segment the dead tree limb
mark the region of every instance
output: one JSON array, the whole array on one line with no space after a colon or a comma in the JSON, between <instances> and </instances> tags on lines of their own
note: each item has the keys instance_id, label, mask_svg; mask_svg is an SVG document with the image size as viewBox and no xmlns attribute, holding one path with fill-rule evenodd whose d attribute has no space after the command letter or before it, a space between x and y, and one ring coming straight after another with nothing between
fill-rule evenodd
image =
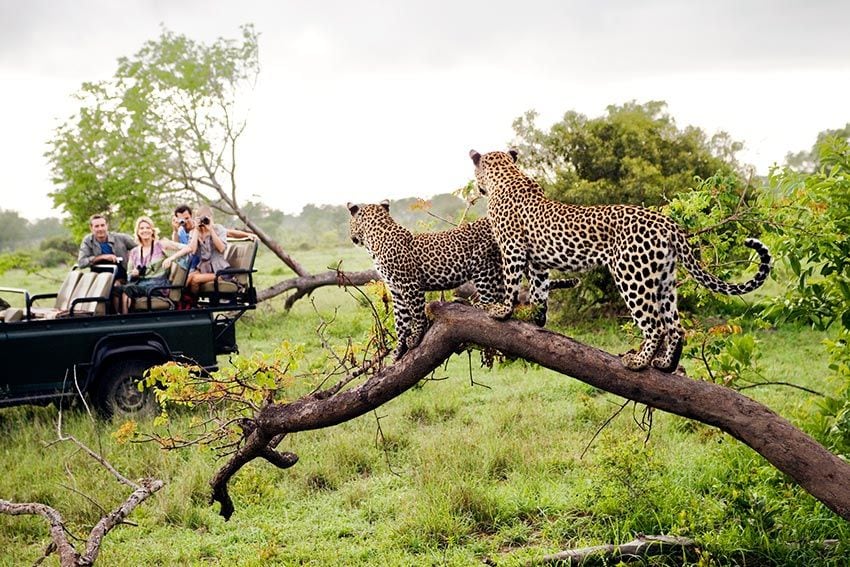
<instances>
[{"instance_id":1,"label":"dead tree limb","mask_svg":"<svg viewBox=\"0 0 850 567\"><path fill-rule=\"evenodd\" d=\"M329 396L317 392L290 403L269 405L258 414L255 429L248 435L244 446L211 479L214 500L222 504L221 514L228 518L233 510L227 491L227 481L246 463L262 455L271 439L294 432L329 427L362 415L404 392L433 371L463 344L472 343L497 349L510 356L520 357L627 399L716 427L748 445L842 518L850 520L850 466L773 411L741 394L725 387L651 369L635 372L626 369L617 357L553 332L518 321L495 321L479 310L455 303L432 302L427 307L434 322L419 346L405 354L397 363L378 371L356 387Z\"/></svg>"},{"instance_id":2,"label":"dead tree limb","mask_svg":"<svg viewBox=\"0 0 850 567\"><path fill-rule=\"evenodd\" d=\"M292 289L296 291L286 299L285 308L288 309L300 298L313 292L316 288L328 285L363 285L373 280L381 280L380 276L375 269L356 272L347 272L329 271L316 274L308 274L282 281L258 292L258 301L265 301Z\"/></svg>"},{"instance_id":3,"label":"dead tree limb","mask_svg":"<svg viewBox=\"0 0 850 567\"><path fill-rule=\"evenodd\" d=\"M55 550L59 554L60 566L65 567L73 567L93 565L97 559L103 539L113 528L122 523L127 516L141 503L163 487L163 481L151 478L143 478L136 482L128 480L100 455L72 436L62 435L60 415L59 441L71 441L105 468L121 482L133 488L133 492L115 510L103 515L91 530L85 544L85 551L81 554L72 543L62 515L54 508L41 503L18 503L0 499L0 514L17 515L39 515L47 519L52 543L45 555Z\"/></svg>"},{"instance_id":4,"label":"dead tree limb","mask_svg":"<svg viewBox=\"0 0 850 567\"><path fill-rule=\"evenodd\" d=\"M541 558L540 563L545 564L574 565L610 565L645 557L663 555L668 556L693 554L696 547L695 541L687 538L668 536L649 536L639 535L635 540L618 545L611 544L564 551Z\"/></svg>"}]
</instances>

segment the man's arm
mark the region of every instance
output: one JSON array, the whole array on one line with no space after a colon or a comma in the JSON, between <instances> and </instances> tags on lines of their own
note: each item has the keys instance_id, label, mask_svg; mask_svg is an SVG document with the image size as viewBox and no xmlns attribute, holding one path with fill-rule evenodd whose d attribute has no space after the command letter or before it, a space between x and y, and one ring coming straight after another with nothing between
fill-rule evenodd
<instances>
[{"instance_id":1,"label":"man's arm","mask_svg":"<svg viewBox=\"0 0 850 567\"><path fill-rule=\"evenodd\" d=\"M120 233L125 247L127 248L128 252L137 246L138 244L132 236L126 234Z\"/></svg>"},{"instance_id":2,"label":"man's arm","mask_svg":"<svg viewBox=\"0 0 850 567\"><path fill-rule=\"evenodd\" d=\"M255 233L249 232L237 229L228 228L226 233L228 238L248 238L254 241L257 237Z\"/></svg>"},{"instance_id":3,"label":"man's arm","mask_svg":"<svg viewBox=\"0 0 850 567\"><path fill-rule=\"evenodd\" d=\"M88 245L89 238L85 237L82 241L80 245L78 253L77 264L80 268L84 268L89 266L93 261L95 257L90 251L89 244Z\"/></svg>"},{"instance_id":4,"label":"man's arm","mask_svg":"<svg viewBox=\"0 0 850 567\"><path fill-rule=\"evenodd\" d=\"M117 263L119 257L114 254L94 254L92 251L92 238L88 237L85 237L80 246L77 261L77 267L84 268L99 262L104 262Z\"/></svg>"}]
</instances>

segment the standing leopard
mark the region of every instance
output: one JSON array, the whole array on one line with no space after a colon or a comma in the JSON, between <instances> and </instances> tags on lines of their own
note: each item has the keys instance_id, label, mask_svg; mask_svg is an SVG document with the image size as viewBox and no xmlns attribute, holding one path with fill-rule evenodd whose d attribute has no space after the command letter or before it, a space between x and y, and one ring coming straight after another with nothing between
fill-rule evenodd
<instances>
[{"instance_id":1,"label":"standing leopard","mask_svg":"<svg viewBox=\"0 0 850 567\"><path fill-rule=\"evenodd\" d=\"M476 183L480 192L488 197L488 211L494 235L502 251L507 295L503 304L488 310L492 316L503 319L511 315L516 302L520 282L524 275L533 283L538 273L552 269L579 271L602 265L608 268L644 339L638 351L623 354L623 363L628 369L641 370L650 365L668 373L676 370L682 351L684 336L677 309L675 273L676 261L680 261L697 282L715 292L730 295L741 295L759 288L769 276L771 259L768 249L758 239L748 238L744 245L755 250L760 258L759 270L751 280L740 284L730 284L705 271L699 262L682 228L666 216L641 207L625 205L577 206L547 199L539 185L515 166L517 151L481 153L471 150L470 156L475 166Z\"/></svg>"},{"instance_id":2,"label":"standing leopard","mask_svg":"<svg viewBox=\"0 0 850 567\"><path fill-rule=\"evenodd\" d=\"M354 244L364 246L372 257L376 269L388 287L393 298L393 308L398 342L394 353L396 360L408 350L418 345L427 327L424 292L429 291L441 291L455 288L469 281L474 283L479 295L476 304L484 308L505 303L505 290L500 250L492 234L489 219L482 218L453 229L439 232L414 234L397 223L389 214L389 202L384 200L381 204L347 205L350 212L350 235ZM578 280L569 279L554 282L553 287L573 287ZM548 291L548 280L538 285ZM542 316L545 321L545 309Z\"/></svg>"}]
</instances>

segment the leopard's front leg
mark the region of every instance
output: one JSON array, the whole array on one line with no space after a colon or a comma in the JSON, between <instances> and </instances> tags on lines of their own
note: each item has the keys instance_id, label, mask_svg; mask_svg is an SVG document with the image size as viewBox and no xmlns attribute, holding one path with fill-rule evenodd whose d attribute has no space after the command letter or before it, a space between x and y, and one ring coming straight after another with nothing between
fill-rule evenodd
<instances>
[{"instance_id":1,"label":"leopard's front leg","mask_svg":"<svg viewBox=\"0 0 850 567\"><path fill-rule=\"evenodd\" d=\"M408 349L412 349L419 345L428 326L428 322L425 313L425 297L423 292L418 292L411 295L408 301L410 316L410 329L409 334L406 340Z\"/></svg>"},{"instance_id":2,"label":"leopard's front leg","mask_svg":"<svg viewBox=\"0 0 850 567\"><path fill-rule=\"evenodd\" d=\"M529 282L529 294L528 301L533 310L532 321L537 326L544 327L547 320L549 288L550 286L549 273L548 269L538 267L531 263L529 270L528 278Z\"/></svg>"},{"instance_id":3,"label":"leopard's front leg","mask_svg":"<svg viewBox=\"0 0 850 567\"><path fill-rule=\"evenodd\" d=\"M519 301L521 281L526 269L526 252L518 243L507 242L499 245L502 252L502 259L505 289L505 297L501 304L497 303L487 307L487 311L490 316L497 319L508 319Z\"/></svg>"},{"instance_id":4,"label":"leopard's front leg","mask_svg":"<svg viewBox=\"0 0 850 567\"><path fill-rule=\"evenodd\" d=\"M397 286L390 284L389 287L393 300L393 313L397 338L397 345L393 352L393 359L398 361L410 347L409 343L412 333L412 318L410 305L408 303L409 299L405 295Z\"/></svg>"},{"instance_id":5,"label":"leopard's front leg","mask_svg":"<svg viewBox=\"0 0 850 567\"><path fill-rule=\"evenodd\" d=\"M503 309L503 305L506 297L504 281L504 276L500 253L496 250L498 255L497 261L489 262L479 271L473 275L473 282L478 293L478 299L471 304L476 308L481 309L488 313L492 310L498 310ZM497 318L505 318L499 316L493 315Z\"/></svg>"}]
</instances>

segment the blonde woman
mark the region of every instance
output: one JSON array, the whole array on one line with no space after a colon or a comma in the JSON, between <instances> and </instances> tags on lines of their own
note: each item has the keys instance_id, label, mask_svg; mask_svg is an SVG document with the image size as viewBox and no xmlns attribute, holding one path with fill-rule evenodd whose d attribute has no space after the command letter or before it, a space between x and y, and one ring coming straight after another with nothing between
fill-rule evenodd
<instances>
[{"instance_id":1,"label":"blonde woman","mask_svg":"<svg viewBox=\"0 0 850 567\"><path fill-rule=\"evenodd\" d=\"M145 297L150 289L157 287L169 285L168 272L171 262L180 252L183 248L181 244L165 239L159 239L157 230L151 218L147 216L141 216L135 221L134 233L135 241L139 244L128 253L128 284L122 287L123 296L122 305L122 313L128 313L130 304L133 298ZM166 259L165 250L177 250L177 253ZM161 295L166 295L164 289Z\"/></svg>"}]
</instances>

